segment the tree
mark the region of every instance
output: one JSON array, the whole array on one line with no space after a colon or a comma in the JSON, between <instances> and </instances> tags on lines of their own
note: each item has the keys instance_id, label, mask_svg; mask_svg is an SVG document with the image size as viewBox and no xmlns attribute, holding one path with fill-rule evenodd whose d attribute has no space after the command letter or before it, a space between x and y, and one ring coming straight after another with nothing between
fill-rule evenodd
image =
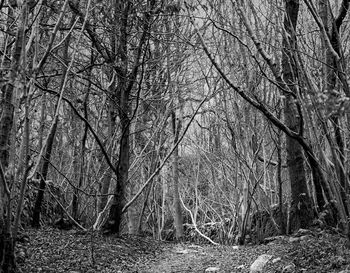
<instances>
[{"instance_id":1,"label":"tree","mask_svg":"<svg viewBox=\"0 0 350 273\"><path fill-rule=\"evenodd\" d=\"M285 0L285 7L284 27L286 32L283 38L282 63L283 75L283 79L288 87L288 91L286 95L284 110L285 120L287 126L301 137L303 137L304 126L302 112L301 114L298 93L298 72L295 53L297 49L296 28L298 18L299 4L299 0ZM286 144L287 154L287 162L291 187L291 203L292 231L301 228L305 228L309 226L314 218L313 206L308 191L304 162L303 149L296 139L287 136Z\"/></svg>"},{"instance_id":2,"label":"tree","mask_svg":"<svg viewBox=\"0 0 350 273\"><path fill-rule=\"evenodd\" d=\"M330 108L333 108L332 104L336 104L344 99L344 95L349 98L350 94L350 90L347 80L344 78L346 63L342 46L341 39L342 35L341 31L341 27L349 9L349 1L342 1L339 11L336 17L333 16L329 1L319 1L319 18L320 16L319 26L323 31L323 35L321 35L323 56L325 63L323 67L323 75L325 90L330 104ZM338 195L336 188L334 194L339 196L337 200L340 212L339 215L341 219L343 227L348 235L350 234L348 217L350 208L346 196L349 190L349 181L346 174L345 159L346 159L345 150L345 143L342 132L343 128L342 123L342 117L339 111L335 111L330 115L330 119L333 129L326 127L326 133L330 148L332 152L333 161L335 166L336 177L339 182L340 186ZM316 20L316 10L307 2L310 11L314 14ZM333 137L331 137L331 131L333 131ZM347 120L350 116L346 114ZM336 85L339 81L339 86Z\"/></svg>"},{"instance_id":3,"label":"tree","mask_svg":"<svg viewBox=\"0 0 350 273\"><path fill-rule=\"evenodd\" d=\"M55 118L53 123L45 144L46 144L45 151L42 159L38 158L38 161L42 161L41 167L38 173L40 183L36 198L35 203L33 210L32 222L32 226L38 228L40 227L40 217L43 200L46 187L46 182L48 174L52 152L54 145L57 130L59 122L59 118ZM68 62L67 64L68 56L68 50L70 43L70 34L69 37L64 41L64 45L62 55L62 59L65 61L62 65L62 74L67 76L67 70ZM65 77L61 77L60 92L63 92ZM55 108L59 107L58 101Z\"/></svg>"},{"instance_id":4,"label":"tree","mask_svg":"<svg viewBox=\"0 0 350 273\"><path fill-rule=\"evenodd\" d=\"M11 224L11 215L12 211L10 185L14 183L13 179L15 163L13 153L15 152L9 147L13 146L11 137L14 121L15 101L18 99L15 94L19 86L24 84L20 75L22 72L23 67L21 63L23 56L25 41L25 29L27 25L27 18L28 8L26 0L20 7L20 15L19 24L17 28L15 41L11 56L11 60L10 67L3 67L7 74L2 76L6 77L6 83L1 87L0 138L0 272L15 272L16 266L14 252L14 247L15 243L12 235ZM10 7L8 10L9 16L11 15Z\"/></svg>"},{"instance_id":5,"label":"tree","mask_svg":"<svg viewBox=\"0 0 350 273\"><path fill-rule=\"evenodd\" d=\"M248 19L246 9L250 9L255 15L254 5L246 6L240 3L232 6L232 10L226 8L224 12L237 12L240 16L253 45L256 49L258 53L258 57L251 52L251 44L245 42L234 32L235 30L228 29L226 25L218 25L217 21L211 21L217 30L234 39L243 46L243 49L248 51L251 59L256 64L258 69L266 80L271 83L270 87L277 87L277 91L282 93L281 97L287 97L286 124L277 116L276 110L270 107L266 101L256 92L254 88L251 90L237 84L232 80L230 75L226 73L227 67L222 65L215 59L214 54L210 50L199 30L197 28L197 35L204 51L222 79L242 98L260 112L274 125L285 133L288 138L290 148L288 152L291 159L297 159L296 165L293 166L302 172L295 173L291 166L290 173L291 177L292 195L296 201L293 206L299 205L303 202L308 212L304 216L299 214L302 211L296 211L297 219L293 228L300 226L307 226L311 222L308 216L313 215L312 203L308 195L305 172L303 169L303 156L305 155L311 168L313 181L316 192L317 203L321 209L324 209L325 200L330 200L332 194L325 180L323 172L320 164L310 142L303 137L304 123L304 119L301 104L302 100L295 91L303 87L303 81L298 81L298 76L295 72L300 73L300 57L295 49L292 48L296 46L296 39L293 40L296 28L298 6L293 5L300 2L286 1L286 13L284 25L287 32L282 36L284 40L282 54L283 78L280 73L278 62L278 53L274 56L268 54L262 44L260 35L259 18L253 15L256 25L252 24ZM292 145L297 142L302 148L298 150ZM216 9L220 17L223 9ZM299 183L294 183L296 178L298 179ZM255 33L252 26L256 26ZM188 11L192 8L188 6ZM296 177L298 173L300 176ZM292 97L293 99L287 100Z\"/></svg>"}]
</instances>

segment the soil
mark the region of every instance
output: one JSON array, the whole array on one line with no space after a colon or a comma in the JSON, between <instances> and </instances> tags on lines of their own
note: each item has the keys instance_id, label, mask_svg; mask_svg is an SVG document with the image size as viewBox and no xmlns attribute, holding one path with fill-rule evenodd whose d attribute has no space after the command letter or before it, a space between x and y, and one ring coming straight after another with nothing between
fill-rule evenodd
<instances>
[{"instance_id":1,"label":"soil","mask_svg":"<svg viewBox=\"0 0 350 273\"><path fill-rule=\"evenodd\" d=\"M242 246L227 246L201 245L190 243L160 242L149 237L129 236L104 236L96 233L73 230L65 231L49 228L40 230L27 230L21 237L17 245L16 251L19 268L22 272L66 272L70 273L111 272L167 272L250 272L250 266L259 255L266 254L272 255L271 259L264 270L265 273L280 272L320 272L330 273L350 269L350 252L346 245L346 239L339 234L322 231L311 231L306 235L301 236L297 235L292 237L280 236L266 240L266 244Z\"/></svg>"}]
</instances>

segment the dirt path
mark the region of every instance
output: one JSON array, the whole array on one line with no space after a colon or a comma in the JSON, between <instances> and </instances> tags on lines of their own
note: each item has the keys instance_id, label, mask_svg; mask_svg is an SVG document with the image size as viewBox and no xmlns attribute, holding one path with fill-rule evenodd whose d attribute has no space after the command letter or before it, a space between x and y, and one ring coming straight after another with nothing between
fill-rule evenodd
<instances>
[{"instance_id":1,"label":"dirt path","mask_svg":"<svg viewBox=\"0 0 350 273\"><path fill-rule=\"evenodd\" d=\"M168 249L160 256L159 256L157 261L143 268L139 268L140 272L153 272L157 273L166 272L249 272L249 267L258 256L262 254L268 254L272 255L276 258L281 256L288 248L288 246L282 244L271 246L262 245L258 247L254 246L246 247L221 246L217 247L211 246L202 246L187 244L181 244ZM282 260L279 264L275 264L274 269L282 269L285 264Z\"/></svg>"},{"instance_id":2,"label":"dirt path","mask_svg":"<svg viewBox=\"0 0 350 273\"><path fill-rule=\"evenodd\" d=\"M165 243L148 238L127 236L119 238L112 236L108 237L89 233L81 233L77 231L61 231L53 229L47 229L38 231L32 230L27 231L28 237L18 243L17 251L20 268L23 272L53 272L58 273L63 272L74 273L111 272L115 273L126 272L152 272L156 273L187 272L249 272L249 267L259 255L268 254L272 256L271 261L265 269L264 273L281 272L287 266L292 266L293 272L324 273L337 273L350 267L350 251L343 246L345 241L340 235L331 235L326 233L314 234L302 239L284 237L265 245L240 247L234 246L221 246Z\"/></svg>"}]
</instances>

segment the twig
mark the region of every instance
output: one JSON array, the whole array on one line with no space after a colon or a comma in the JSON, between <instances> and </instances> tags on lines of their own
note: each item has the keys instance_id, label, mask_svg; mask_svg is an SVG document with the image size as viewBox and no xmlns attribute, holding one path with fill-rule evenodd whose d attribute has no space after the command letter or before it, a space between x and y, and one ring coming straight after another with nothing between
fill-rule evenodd
<instances>
[{"instance_id":1,"label":"twig","mask_svg":"<svg viewBox=\"0 0 350 273\"><path fill-rule=\"evenodd\" d=\"M9 196L10 196L10 192L7 181L6 182L6 178L3 167L1 161L0 164L0 174L2 182L4 185L5 193Z\"/></svg>"},{"instance_id":2,"label":"twig","mask_svg":"<svg viewBox=\"0 0 350 273\"><path fill-rule=\"evenodd\" d=\"M196 231L199 235L207 240L211 243L215 245L219 245L219 244L215 242L208 237L199 230L198 228L195 220L193 214L190 209L187 208L184 203L180 195L180 200L182 204L182 205L186 211L190 214L191 220Z\"/></svg>"},{"instance_id":3,"label":"twig","mask_svg":"<svg viewBox=\"0 0 350 273\"><path fill-rule=\"evenodd\" d=\"M56 107L55 112L52 123L50 127L49 132L43 144L39 154L38 159L36 163L33 171L28 177L28 179L32 179L37 171L39 167L41 160L41 158L44 153L50 133L53 129L58 118L60 111L60 107L63 100L63 94L67 84L68 80L68 76L72 67L74 63L75 57L77 53L78 49L74 48L72 55L71 60L66 70L65 75L63 79L63 83L60 90ZM78 44L83 35L83 32L85 27L85 23L87 20L87 16L82 26L77 40L77 44ZM92 0L88 0L87 7L88 11ZM68 4L67 3L67 0L66 0L64 5ZM63 13L65 6L64 7L62 13ZM52 45L51 43L50 48Z\"/></svg>"},{"instance_id":4,"label":"twig","mask_svg":"<svg viewBox=\"0 0 350 273\"><path fill-rule=\"evenodd\" d=\"M87 229L80 225L69 213L59 201L56 197L51 191L49 188L50 187L47 187L48 191L50 194L54 199L57 203L62 209L71 221L78 227L82 230L85 231L87 231ZM46 181L45 182L46 184Z\"/></svg>"},{"instance_id":5,"label":"twig","mask_svg":"<svg viewBox=\"0 0 350 273\"><path fill-rule=\"evenodd\" d=\"M170 151L166 156L159 166L147 180L141 187L139 190L129 202L123 207L122 212L123 213L127 210L130 205L138 198L146 187L161 170L168 160L174 151L182 141L188 130L199 110L202 106L207 100L209 95L207 95L200 103L193 114L192 115L182 134L174 145Z\"/></svg>"},{"instance_id":6,"label":"twig","mask_svg":"<svg viewBox=\"0 0 350 273\"><path fill-rule=\"evenodd\" d=\"M112 195L110 196L109 196L108 200L104 208L101 212L99 212L95 222L92 227L93 227L93 230L99 230L103 224L105 220L106 219L101 219L104 215L107 209L108 209L111 202L113 198L113 195Z\"/></svg>"},{"instance_id":7,"label":"twig","mask_svg":"<svg viewBox=\"0 0 350 273\"><path fill-rule=\"evenodd\" d=\"M309 10L320 30L326 43L328 49L331 53L337 62L338 61L340 60L340 56L339 55L334 49L332 45L328 34L326 30L325 26L322 21L319 15L316 10L314 5L312 1L304 0L304 2L307 6Z\"/></svg>"}]
</instances>

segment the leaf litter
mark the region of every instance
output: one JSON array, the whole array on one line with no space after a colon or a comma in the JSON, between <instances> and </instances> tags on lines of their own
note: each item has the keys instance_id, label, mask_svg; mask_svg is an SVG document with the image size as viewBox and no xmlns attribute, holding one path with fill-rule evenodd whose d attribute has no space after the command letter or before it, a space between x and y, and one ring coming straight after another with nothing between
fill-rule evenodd
<instances>
[{"instance_id":1,"label":"leaf litter","mask_svg":"<svg viewBox=\"0 0 350 273\"><path fill-rule=\"evenodd\" d=\"M291 240L286 236L278 236L265 244L242 246L225 246L201 245L190 243L179 243L158 241L148 237L124 235L120 237L112 236L104 236L94 232L88 232L84 233L76 230L65 231L49 228L39 230L26 230L29 240L18 242L16 251L20 270L24 272L52 272L85 273L100 272L104 273L139 272L169 273L174 272L249 272L250 265L261 255L265 254L273 256L263 272L267 273L287 272L334 273L345 272L350 269L350 252L346 245L346 239L339 234L321 231L314 232L312 236L308 236L300 240Z\"/></svg>"}]
</instances>

